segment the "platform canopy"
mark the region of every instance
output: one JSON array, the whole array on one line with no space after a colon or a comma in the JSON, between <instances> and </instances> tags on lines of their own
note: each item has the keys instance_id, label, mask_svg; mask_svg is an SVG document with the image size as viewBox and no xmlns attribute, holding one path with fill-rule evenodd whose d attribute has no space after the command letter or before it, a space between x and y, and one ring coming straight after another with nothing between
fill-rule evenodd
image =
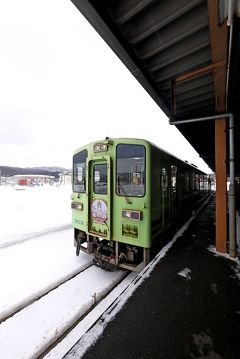
<instances>
[{"instance_id":1,"label":"platform canopy","mask_svg":"<svg viewBox=\"0 0 240 359\"><path fill-rule=\"evenodd\" d=\"M215 115L227 112L233 112L235 116L236 130L236 139L240 133L240 72L240 20L237 16L240 1L232 1L233 9L229 17L229 0L223 0L112 0L71 0L122 61L164 112L169 117L174 121ZM214 121L201 122L177 125L178 128L210 167L214 169L215 148ZM240 140L238 138L236 152L237 171L240 172ZM227 26L227 20L233 19L232 26Z\"/></svg>"}]
</instances>

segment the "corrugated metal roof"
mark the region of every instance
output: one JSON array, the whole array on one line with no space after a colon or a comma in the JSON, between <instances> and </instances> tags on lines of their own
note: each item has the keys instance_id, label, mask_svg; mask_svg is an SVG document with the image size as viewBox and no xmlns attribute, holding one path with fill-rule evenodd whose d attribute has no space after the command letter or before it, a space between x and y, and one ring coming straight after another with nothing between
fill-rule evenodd
<instances>
[{"instance_id":1,"label":"corrugated metal roof","mask_svg":"<svg viewBox=\"0 0 240 359\"><path fill-rule=\"evenodd\" d=\"M215 69L210 71L208 67L213 66L212 53L213 47L218 45L212 43L211 31L216 31L211 26L209 18L209 4L207 0L120 0L71 0L100 34L167 115L178 119L207 116L216 114L217 105L215 100L216 96L215 76L218 71L226 71L226 55L225 62L217 63ZM178 127L183 134L212 168L214 168L214 123L201 123L201 125L197 124ZM226 5L225 0L220 0L221 23L223 22ZM180 79L183 74L188 75L186 79ZM221 94L224 98L225 90L223 86Z\"/></svg>"}]
</instances>

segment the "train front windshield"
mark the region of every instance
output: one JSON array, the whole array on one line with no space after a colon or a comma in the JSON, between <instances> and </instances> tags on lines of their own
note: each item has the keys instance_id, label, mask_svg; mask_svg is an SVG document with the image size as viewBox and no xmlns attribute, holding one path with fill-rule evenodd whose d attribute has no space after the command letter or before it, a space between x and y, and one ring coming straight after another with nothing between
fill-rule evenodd
<instances>
[{"instance_id":1,"label":"train front windshield","mask_svg":"<svg viewBox=\"0 0 240 359\"><path fill-rule=\"evenodd\" d=\"M145 147L142 145L118 144L117 149L117 194L121 196L143 197L145 194L145 160L146 154Z\"/></svg>"},{"instance_id":2,"label":"train front windshield","mask_svg":"<svg viewBox=\"0 0 240 359\"><path fill-rule=\"evenodd\" d=\"M73 156L73 191L76 192L81 193L85 193L86 191L86 166L87 150L83 150Z\"/></svg>"}]
</instances>

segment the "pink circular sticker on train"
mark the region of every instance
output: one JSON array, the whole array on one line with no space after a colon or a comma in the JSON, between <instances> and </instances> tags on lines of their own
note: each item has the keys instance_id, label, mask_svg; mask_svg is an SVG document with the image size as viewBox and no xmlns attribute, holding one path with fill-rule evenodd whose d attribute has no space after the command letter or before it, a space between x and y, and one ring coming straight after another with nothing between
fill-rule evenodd
<instances>
[{"instance_id":1,"label":"pink circular sticker on train","mask_svg":"<svg viewBox=\"0 0 240 359\"><path fill-rule=\"evenodd\" d=\"M93 200L91 204L91 215L95 222L106 222L108 217L108 211L107 204L105 201L101 200Z\"/></svg>"}]
</instances>

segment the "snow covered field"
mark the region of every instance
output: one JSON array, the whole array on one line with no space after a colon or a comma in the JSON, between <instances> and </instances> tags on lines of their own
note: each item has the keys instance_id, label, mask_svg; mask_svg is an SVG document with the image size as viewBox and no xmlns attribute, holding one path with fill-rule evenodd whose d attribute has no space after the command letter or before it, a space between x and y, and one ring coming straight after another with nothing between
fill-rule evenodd
<instances>
[{"instance_id":1,"label":"snow covered field","mask_svg":"<svg viewBox=\"0 0 240 359\"><path fill-rule=\"evenodd\" d=\"M27 189L17 190L13 187L0 186L0 216L1 220L0 237L0 248L1 248L16 242L20 242L33 237L59 229L70 228L71 226L71 186L56 187L45 185L46 186L32 187L24 187Z\"/></svg>"},{"instance_id":2,"label":"snow covered field","mask_svg":"<svg viewBox=\"0 0 240 359\"><path fill-rule=\"evenodd\" d=\"M25 305L30 301L40 295L47 292L75 274L89 266L92 262L92 258L82 252L80 257L75 257L75 250L73 244L73 231L69 228L68 230L58 231L49 235L44 235L17 245L13 245L9 247L0 250L0 283L1 287L0 306L0 321L4 318Z\"/></svg>"}]
</instances>

